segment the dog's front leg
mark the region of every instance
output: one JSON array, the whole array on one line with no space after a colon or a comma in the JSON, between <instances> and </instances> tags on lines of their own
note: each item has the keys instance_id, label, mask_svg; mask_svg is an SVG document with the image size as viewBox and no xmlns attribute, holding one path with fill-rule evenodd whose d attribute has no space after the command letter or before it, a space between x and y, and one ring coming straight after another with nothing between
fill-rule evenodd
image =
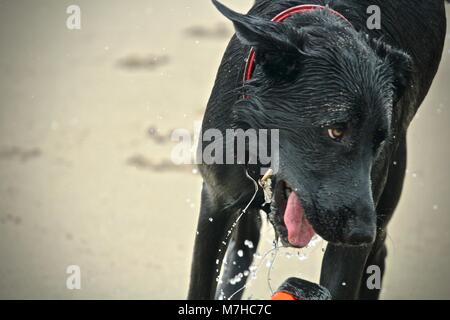
<instances>
[{"instance_id":1,"label":"dog's front leg","mask_svg":"<svg viewBox=\"0 0 450 320\"><path fill-rule=\"evenodd\" d=\"M226 254L225 263L222 278L223 283L219 286L216 294L216 298L221 297L225 299L237 300L241 300L249 273L244 272L248 272L253 260L260 238L260 230L262 222L257 209L251 209L239 220L237 227L234 231L233 237ZM237 282L229 281L239 274L243 275Z\"/></svg>"},{"instance_id":2,"label":"dog's front leg","mask_svg":"<svg viewBox=\"0 0 450 320\"><path fill-rule=\"evenodd\" d=\"M360 287L362 275L364 271L365 264L371 250L371 245L363 246L348 246L336 245L329 243L326 250L322 263L321 275L320 280L320 284L329 290L333 299L341 300L342 299L356 299L358 296L358 292Z\"/></svg>"},{"instance_id":3,"label":"dog's front leg","mask_svg":"<svg viewBox=\"0 0 450 320\"><path fill-rule=\"evenodd\" d=\"M218 277L226 249L226 245L221 244L225 239L226 231L229 227L229 222L232 214L220 209L218 205L212 198L204 184L202 189L201 206L197 229L197 234L195 240L193 257L191 269L191 274L188 299L192 300L205 299L214 299L217 286L216 278Z\"/></svg>"}]
</instances>

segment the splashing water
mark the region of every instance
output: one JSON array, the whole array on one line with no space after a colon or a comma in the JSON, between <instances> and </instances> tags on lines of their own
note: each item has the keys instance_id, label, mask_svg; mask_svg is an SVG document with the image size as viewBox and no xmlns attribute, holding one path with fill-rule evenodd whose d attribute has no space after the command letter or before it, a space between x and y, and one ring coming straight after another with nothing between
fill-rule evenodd
<instances>
[{"instance_id":1,"label":"splashing water","mask_svg":"<svg viewBox=\"0 0 450 320\"><path fill-rule=\"evenodd\" d=\"M249 175L248 171L247 169L245 173L247 178L253 182L255 188L254 193L252 197L246 206L241 212L234 222L231 227L227 232L227 234L225 238L222 242L223 248L224 246L226 250L227 242L232 232L242 217L247 211L248 209L255 199L259 189L258 183ZM220 269L216 269L216 275L217 273L216 281L220 283ZM243 252L244 251L240 250L238 252L238 256L242 257L243 256ZM222 250L221 248L218 250L219 254ZM210 222L212 222L212 218L209 218ZM233 265L236 265L235 261L233 261Z\"/></svg>"},{"instance_id":2,"label":"splashing water","mask_svg":"<svg viewBox=\"0 0 450 320\"><path fill-rule=\"evenodd\" d=\"M251 265L248 270L239 273L229 280L230 284L236 285L243 281L243 277L248 277L248 283L245 283L241 286L228 297L222 296L223 299L231 300L236 295L251 285L252 281L256 280L261 266L262 266L264 262L268 270L267 273L267 286L272 296L274 292L271 281L272 281L271 274L280 249L286 249L291 250L293 249L280 244L276 241L267 240L268 244L272 247L262 254L258 253L254 253L253 255L256 265ZM259 189L258 184L246 171L247 178L251 180L255 187L255 191L251 199L245 208L241 212L228 231L224 241L221 244L226 247L229 237L237 224L248 209L256 197L257 193ZM325 250L325 243L321 237L317 235L315 235L307 246L303 250L308 250L316 247L320 247L323 253ZM296 254L297 259L302 262L308 259L308 252L303 252L303 251ZM244 245L250 249L254 248L253 242L249 240L245 240ZM294 255L288 251L284 256L288 259L292 258ZM242 249L237 251L238 257L243 257L244 253ZM231 264L236 265L236 261L232 261ZM265 261L269 256L271 257L269 261ZM222 279L217 281L222 284ZM220 248L218 252L222 252ZM217 274L220 270L216 270ZM221 277L218 274L218 279Z\"/></svg>"},{"instance_id":3,"label":"splashing water","mask_svg":"<svg viewBox=\"0 0 450 320\"><path fill-rule=\"evenodd\" d=\"M244 243L244 245L251 249L255 247L254 246L253 242L249 240L245 240Z\"/></svg>"}]
</instances>

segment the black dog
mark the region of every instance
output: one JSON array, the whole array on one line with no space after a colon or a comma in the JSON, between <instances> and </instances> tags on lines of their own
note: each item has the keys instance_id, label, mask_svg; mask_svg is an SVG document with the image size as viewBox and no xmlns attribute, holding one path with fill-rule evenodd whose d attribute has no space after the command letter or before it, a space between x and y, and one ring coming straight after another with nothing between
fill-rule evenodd
<instances>
[{"instance_id":1,"label":"black dog","mask_svg":"<svg viewBox=\"0 0 450 320\"><path fill-rule=\"evenodd\" d=\"M283 244L298 247L306 246L314 231L329 242L323 261L320 283L331 291L333 299L376 299L380 291L366 288L366 268L373 264L384 270L386 228L401 194L406 164L406 131L430 87L440 62L446 31L444 0L258 0L247 15L239 14L214 1L220 12L233 22L236 32L226 50L204 118L202 130L214 128L224 132L229 128L279 129L279 170L273 178L274 194L268 216ZM204 180L200 214L193 258L189 299L213 299L220 290L226 299L244 283L233 285L228 279L249 268L259 239L260 219L258 213L264 200L262 189L235 229L227 252L227 267L223 273L223 284L218 289L217 278L226 252L222 244L227 238L227 232L241 210L249 203L255 189L246 172L255 179L260 179L259 166L211 164L199 166ZM330 7L292 15L282 23L270 22L272 18L284 10L302 4L316 4ZM369 30L367 26L367 7L377 5L381 11L381 29ZM242 82L245 62L252 47L256 50L256 66L251 80ZM244 245L244 240L252 240L253 248ZM241 291L232 298L239 299Z\"/></svg>"}]
</instances>

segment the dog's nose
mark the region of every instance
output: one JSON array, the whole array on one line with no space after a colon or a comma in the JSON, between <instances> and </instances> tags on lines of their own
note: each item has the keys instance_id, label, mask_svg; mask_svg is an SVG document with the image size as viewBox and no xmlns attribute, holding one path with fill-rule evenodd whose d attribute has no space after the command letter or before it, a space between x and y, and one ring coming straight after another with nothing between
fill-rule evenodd
<instances>
[{"instance_id":1,"label":"dog's nose","mask_svg":"<svg viewBox=\"0 0 450 320\"><path fill-rule=\"evenodd\" d=\"M361 201L357 201L353 206L354 210L348 220L344 229L343 239L346 244L355 245L359 245L370 244L374 242L376 235L376 213L373 205L371 202Z\"/></svg>"},{"instance_id":2,"label":"dog's nose","mask_svg":"<svg viewBox=\"0 0 450 320\"><path fill-rule=\"evenodd\" d=\"M345 240L344 238L345 243L352 245L359 245L370 244L374 242L376 233L375 228L372 228L368 226L364 226L366 227L360 227L352 228L345 236Z\"/></svg>"}]
</instances>

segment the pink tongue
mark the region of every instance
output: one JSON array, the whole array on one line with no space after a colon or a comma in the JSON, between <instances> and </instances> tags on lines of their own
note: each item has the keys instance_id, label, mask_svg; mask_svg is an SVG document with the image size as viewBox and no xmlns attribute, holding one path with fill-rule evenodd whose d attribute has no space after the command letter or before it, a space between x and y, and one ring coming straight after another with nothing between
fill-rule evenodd
<instances>
[{"instance_id":1,"label":"pink tongue","mask_svg":"<svg viewBox=\"0 0 450 320\"><path fill-rule=\"evenodd\" d=\"M300 248L304 247L308 244L315 233L312 227L306 218L303 208L300 201L295 192L291 192L290 196L289 196L284 216L284 221L286 226L288 230L288 237L289 243L295 246Z\"/></svg>"}]
</instances>

